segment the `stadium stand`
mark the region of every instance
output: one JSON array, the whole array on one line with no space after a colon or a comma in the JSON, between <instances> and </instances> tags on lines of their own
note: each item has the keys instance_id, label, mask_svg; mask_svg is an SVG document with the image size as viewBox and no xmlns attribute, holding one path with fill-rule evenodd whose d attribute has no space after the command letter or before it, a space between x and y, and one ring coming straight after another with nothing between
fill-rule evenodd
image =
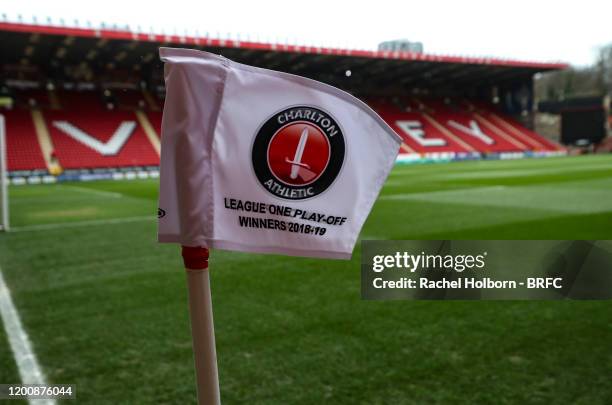
<instances>
[{"instance_id":1,"label":"stadium stand","mask_svg":"<svg viewBox=\"0 0 612 405\"><path fill-rule=\"evenodd\" d=\"M9 165L10 174L25 178L23 171L45 171L78 180L83 173L110 176L120 173L156 172L158 166L164 89L162 64L157 57L159 46L186 46L220 54L241 63L293 73L331 84L357 96L374 108L404 140L400 151L406 161L416 160L498 158L552 155L565 152L564 148L528 129L532 125L533 77L536 73L564 69L567 64L491 58L476 58L406 52L369 51L273 44L245 41L233 42L207 37L182 37L130 32L118 28L98 30L80 27L61 27L0 21L0 40L8 46L0 47L0 70L4 75L0 82L0 105L13 108L6 110Z\"/></svg>"},{"instance_id":2,"label":"stadium stand","mask_svg":"<svg viewBox=\"0 0 612 405\"><path fill-rule=\"evenodd\" d=\"M60 109L52 109L49 104L38 104L47 107L41 110L57 163L65 169L86 169L155 166L159 164L159 157L154 144L161 131L162 111L142 111L148 104L140 91L130 90L115 95L108 92L84 91L71 91L49 92L58 101ZM403 152L426 155L453 156L457 154L473 154L549 152L559 151L563 148L529 130L511 118L497 112L493 106L464 100L455 103L433 98L425 100L414 98L393 101L385 98L366 100L404 140ZM9 140L9 170L45 169L45 163L31 115L26 108L7 113ZM146 125L138 115L144 113L154 134L146 134ZM19 99L25 99L37 93L30 91Z\"/></svg>"}]
</instances>

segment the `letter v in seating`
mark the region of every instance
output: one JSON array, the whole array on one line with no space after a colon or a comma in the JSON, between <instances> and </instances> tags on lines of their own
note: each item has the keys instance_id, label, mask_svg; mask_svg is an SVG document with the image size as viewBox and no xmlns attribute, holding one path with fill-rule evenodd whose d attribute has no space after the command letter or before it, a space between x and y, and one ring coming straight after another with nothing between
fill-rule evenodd
<instances>
[{"instance_id":1,"label":"letter v in seating","mask_svg":"<svg viewBox=\"0 0 612 405\"><path fill-rule=\"evenodd\" d=\"M74 139L93 149L104 156L110 156L115 155L119 152L135 129L136 125L136 121L123 121L111 137L107 142L102 142L66 121L54 121L52 125Z\"/></svg>"}]
</instances>

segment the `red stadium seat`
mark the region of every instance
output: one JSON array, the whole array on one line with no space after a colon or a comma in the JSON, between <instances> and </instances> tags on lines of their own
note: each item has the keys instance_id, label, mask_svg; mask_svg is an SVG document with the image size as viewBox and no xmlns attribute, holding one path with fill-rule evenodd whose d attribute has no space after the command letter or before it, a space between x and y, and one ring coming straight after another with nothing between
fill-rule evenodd
<instances>
[{"instance_id":1,"label":"red stadium seat","mask_svg":"<svg viewBox=\"0 0 612 405\"><path fill-rule=\"evenodd\" d=\"M471 152L487 153L556 151L563 150L561 146L524 127L514 120L494 111L492 107L481 104L476 107L470 104L458 105L435 99L422 100L414 98L393 102L377 99L368 102L389 124L402 138L409 148L418 153L430 153L452 152L456 153Z\"/></svg>"},{"instance_id":2,"label":"red stadium seat","mask_svg":"<svg viewBox=\"0 0 612 405\"><path fill-rule=\"evenodd\" d=\"M160 111L151 111L147 113L147 116L152 126L155 130L156 131L158 136L161 137L162 112Z\"/></svg>"},{"instance_id":3,"label":"red stadium seat","mask_svg":"<svg viewBox=\"0 0 612 405\"><path fill-rule=\"evenodd\" d=\"M503 114L497 112L490 107L482 110L483 115L491 120L495 124L508 133L527 144L535 151L560 151L565 149L564 147L542 136L520 124L519 122Z\"/></svg>"},{"instance_id":4,"label":"red stadium seat","mask_svg":"<svg viewBox=\"0 0 612 405\"><path fill-rule=\"evenodd\" d=\"M67 169L90 168L106 168L132 166L154 166L159 164L159 158L146 136L137 119L136 115L130 111L108 110L96 93L92 92L64 92L59 95L63 107L62 111L48 111L44 113L49 132L59 161L63 168ZM80 139L73 134L80 134Z\"/></svg>"},{"instance_id":5,"label":"red stadium seat","mask_svg":"<svg viewBox=\"0 0 612 405\"><path fill-rule=\"evenodd\" d=\"M379 104L376 110L381 116L402 138L404 142L409 148L418 153L437 152L469 152L473 150L455 137L449 135L447 131L434 121L428 115L418 112L402 112L397 108Z\"/></svg>"},{"instance_id":6,"label":"red stadium seat","mask_svg":"<svg viewBox=\"0 0 612 405\"><path fill-rule=\"evenodd\" d=\"M0 110L0 114L5 115L6 127L6 139L8 152L7 161L7 167L9 171L32 170L46 170L46 164L39 145L30 111L24 110Z\"/></svg>"},{"instance_id":7,"label":"red stadium seat","mask_svg":"<svg viewBox=\"0 0 612 405\"><path fill-rule=\"evenodd\" d=\"M449 131L480 152L488 153L495 152L521 152L529 150L528 146L511 136L502 131L489 121L477 113L464 110L457 106L453 106L438 102L436 103L429 101L423 103L433 110L432 115L436 120L446 127Z\"/></svg>"}]
</instances>

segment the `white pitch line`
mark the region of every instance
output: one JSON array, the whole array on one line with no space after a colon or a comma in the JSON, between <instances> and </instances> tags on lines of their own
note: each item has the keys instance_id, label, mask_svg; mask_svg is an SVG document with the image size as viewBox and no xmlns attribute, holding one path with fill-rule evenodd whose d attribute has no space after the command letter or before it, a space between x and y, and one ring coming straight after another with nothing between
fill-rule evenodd
<instances>
[{"instance_id":1,"label":"white pitch line","mask_svg":"<svg viewBox=\"0 0 612 405\"><path fill-rule=\"evenodd\" d=\"M33 350L28 336L23 327L16 309L14 305L8 288L5 282L0 268L0 313L10 346L13 352L15 360L20 376L22 384L34 384L47 385L46 380L44 375ZM50 399L46 400L29 400L29 404L40 404L55 405L56 401Z\"/></svg>"},{"instance_id":2,"label":"white pitch line","mask_svg":"<svg viewBox=\"0 0 612 405\"><path fill-rule=\"evenodd\" d=\"M148 216L141 216L109 219L81 221L58 223L54 223L17 227L11 227L11 233L22 232L28 232L59 229L83 227L99 225L116 224L135 222L153 220L157 219L153 214Z\"/></svg>"}]
</instances>

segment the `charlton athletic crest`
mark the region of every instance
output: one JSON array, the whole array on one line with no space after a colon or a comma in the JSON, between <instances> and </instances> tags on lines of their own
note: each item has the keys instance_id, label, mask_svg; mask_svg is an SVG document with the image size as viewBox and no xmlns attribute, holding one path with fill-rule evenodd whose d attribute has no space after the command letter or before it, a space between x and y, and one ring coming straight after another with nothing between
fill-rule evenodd
<instances>
[{"instance_id":1,"label":"charlton athletic crest","mask_svg":"<svg viewBox=\"0 0 612 405\"><path fill-rule=\"evenodd\" d=\"M334 182L340 171L345 157L345 142L340 126L329 114L317 108L306 106L295 106L276 113L263 124L256 135L252 150L252 162L256 176L265 189L277 197L292 200L301 200L313 197L325 191Z\"/></svg>"}]
</instances>

